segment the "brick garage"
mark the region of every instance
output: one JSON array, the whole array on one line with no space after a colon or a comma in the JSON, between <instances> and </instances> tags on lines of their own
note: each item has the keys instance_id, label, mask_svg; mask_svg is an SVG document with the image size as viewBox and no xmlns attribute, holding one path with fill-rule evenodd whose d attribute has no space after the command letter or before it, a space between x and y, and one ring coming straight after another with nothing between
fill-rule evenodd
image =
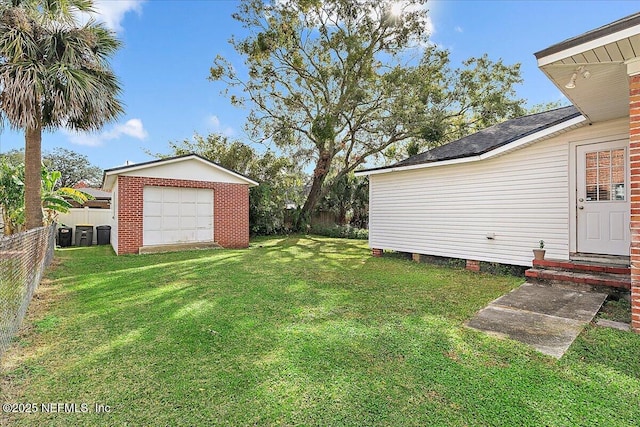
<instances>
[{"instance_id":1,"label":"brick garage","mask_svg":"<svg viewBox=\"0 0 640 427\"><path fill-rule=\"evenodd\" d=\"M178 247L201 243L215 243L226 248L243 248L249 245L249 188L258 184L252 180L196 155L188 155L106 170L102 187L113 192L112 215L112 245L117 254L127 254L138 253L141 248L156 247Z\"/></svg>"}]
</instances>

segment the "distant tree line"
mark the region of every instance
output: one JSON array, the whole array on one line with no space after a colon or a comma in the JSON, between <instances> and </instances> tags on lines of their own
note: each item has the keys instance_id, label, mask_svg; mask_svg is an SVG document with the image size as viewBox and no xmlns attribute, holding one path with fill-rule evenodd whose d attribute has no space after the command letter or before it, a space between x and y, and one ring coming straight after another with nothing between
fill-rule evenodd
<instances>
[{"instance_id":1,"label":"distant tree line","mask_svg":"<svg viewBox=\"0 0 640 427\"><path fill-rule=\"evenodd\" d=\"M73 187L82 180L90 187L100 187L102 180L103 170L91 163L87 156L65 148L59 147L42 154L42 163L48 170L60 172L61 175L56 184L56 188ZM24 149L14 149L4 153L0 153L0 160L4 159L14 165L23 164L25 159Z\"/></svg>"}]
</instances>

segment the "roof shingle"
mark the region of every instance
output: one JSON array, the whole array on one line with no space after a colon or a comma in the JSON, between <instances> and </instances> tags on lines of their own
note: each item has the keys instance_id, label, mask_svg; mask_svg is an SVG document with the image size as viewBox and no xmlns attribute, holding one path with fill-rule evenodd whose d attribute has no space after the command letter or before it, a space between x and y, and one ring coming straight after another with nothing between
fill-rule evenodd
<instances>
[{"instance_id":1,"label":"roof shingle","mask_svg":"<svg viewBox=\"0 0 640 427\"><path fill-rule=\"evenodd\" d=\"M457 140L416 155L387 167L371 169L376 170L416 165L481 155L507 144L527 136L541 131L581 115L579 111L573 106L568 106L562 108L520 117L503 122Z\"/></svg>"}]
</instances>

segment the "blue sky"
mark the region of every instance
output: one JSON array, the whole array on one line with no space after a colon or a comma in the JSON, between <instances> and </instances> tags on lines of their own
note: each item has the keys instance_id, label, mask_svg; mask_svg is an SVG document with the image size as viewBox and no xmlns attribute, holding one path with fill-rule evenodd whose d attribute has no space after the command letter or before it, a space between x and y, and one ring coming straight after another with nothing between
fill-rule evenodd
<instances>
[{"instance_id":1,"label":"blue sky","mask_svg":"<svg viewBox=\"0 0 640 427\"><path fill-rule=\"evenodd\" d=\"M102 18L125 44L111 62L124 87L125 113L118 122L105 126L102 131L88 135L74 135L61 131L43 134L43 150L65 147L86 155L92 163L102 168L117 167L128 161L141 162L154 159L145 152L168 153L168 143L191 138L196 133L220 132L248 142L242 129L247 111L233 107L227 99L220 95L221 86L206 79L216 53L225 56L239 66L241 62L228 43L229 36L242 34L243 28L230 17L239 3L231 0L105 0L98 3ZM537 68L533 53L554 44L636 12L640 9L636 1L441 1L429 2L433 42L451 51L452 63L457 66L464 59L486 53L494 60L501 58L508 64L521 62L524 83L517 88L519 96L528 100L529 105L559 100L560 93ZM5 126L0 134L0 152L24 147L23 135Z\"/></svg>"}]
</instances>

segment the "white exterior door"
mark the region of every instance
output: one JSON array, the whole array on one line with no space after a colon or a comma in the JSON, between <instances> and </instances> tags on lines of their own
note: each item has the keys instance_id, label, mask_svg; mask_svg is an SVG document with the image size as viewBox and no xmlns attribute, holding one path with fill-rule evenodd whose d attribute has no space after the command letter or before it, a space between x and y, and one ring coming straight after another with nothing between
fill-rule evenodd
<instances>
[{"instance_id":1,"label":"white exterior door","mask_svg":"<svg viewBox=\"0 0 640 427\"><path fill-rule=\"evenodd\" d=\"M213 191L209 189L163 187L156 187L146 186L143 191L143 246L196 242L213 241Z\"/></svg>"},{"instance_id":2,"label":"white exterior door","mask_svg":"<svg viewBox=\"0 0 640 427\"><path fill-rule=\"evenodd\" d=\"M630 239L629 220L630 216L628 162L628 141L614 141L612 142L583 145L576 147L577 185L576 194L577 210L577 252L613 255L630 255Z\"/></svg>"}]
</instances>

